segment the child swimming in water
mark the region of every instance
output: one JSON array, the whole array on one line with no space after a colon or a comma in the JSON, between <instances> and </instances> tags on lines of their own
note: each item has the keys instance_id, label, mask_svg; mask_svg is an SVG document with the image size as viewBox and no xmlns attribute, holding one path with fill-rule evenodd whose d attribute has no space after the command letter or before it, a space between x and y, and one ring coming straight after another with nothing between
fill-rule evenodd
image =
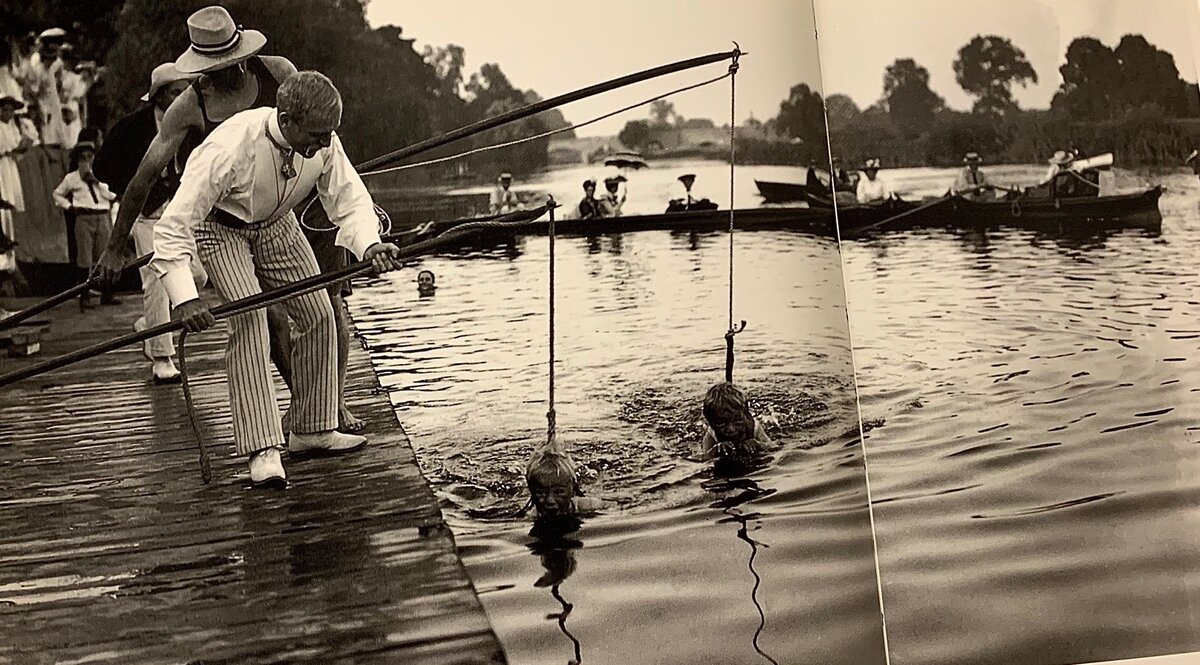
<instances>
[{"instance_id":1,"label":"child swimming in water","mask_svg":"<svg viewBox=\"0 0 1200 665\"><path fill-rule=\"evenodd\" d=\"M702 454L709 459L748 456L763 452L771 442L760 423L751 414L748 399L744 392L730 383L722 382L711 387L704 397L703 412L708 428L702 442Z\"/></svg>"},{"instance_id":2,"label":"child swimming in water","mask_svg":"<svg viewBox=\"0 0 1200 665\"><path fill-rule=\"evenodd\" d=\"M605 505L602 500L581 496L575 464L567 454L554 442L535 451L526 469L526 477L533 505L540 517L558 517L562 516L591 514L599 511Z\"/></svg>"},{"instance_id":3,"label":"child swimming in water","mask_svg":"<svg viewBox=\"0 0 1200 665\"><path fill-rule=\"evenodd\" d=\"M417 274L417 279L419 295L424 296L430 296L434 294L436 290L435 280L435 276L433 272L429 270L422 270Z\"/></svg>"}]
</instances>

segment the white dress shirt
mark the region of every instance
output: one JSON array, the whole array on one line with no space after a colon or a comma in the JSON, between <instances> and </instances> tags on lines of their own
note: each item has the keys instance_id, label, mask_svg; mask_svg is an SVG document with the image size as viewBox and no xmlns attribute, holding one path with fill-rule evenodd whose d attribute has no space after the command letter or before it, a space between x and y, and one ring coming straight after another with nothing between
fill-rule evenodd
<instances>
[{"instance_id":1,"label":"white dress shirt","mask_svg":"<svg viewBox=\"0 0 1200 665\"><path fill-rule=\"evenodd\" d=\"M275 108L260 108L240 112L221 123L190 155L179 188L154 227L155 254L149 266L160 276L174 306L198 297L189 266L196 258L192 228L205 219L214 206L250 224L279 218L291 211L316 186L322 204L338 230L335 243L361 258L369 246L381 242L372 198L346 155L335 132L329 147L320 150L310 159L288 151L296 176L285 179L280 172L286 160L280 148L291 148L281 133Z\"/></svg>"},{"instance_id":2,"label":"white dress shirt","mask_svg":"<svg viewBox=\"0 0 1200 665\"><path fill-rule=\"evenodd\" d=\"M869 180L865 174L859 178L856 193L857 201L862 204L882 201L888 198L892 195L892 191L886 180L877 174L874 180Z\"/></svg>"},{"instance_id":3,"label":"white dress shirt","mask_svg":"<svg viewBox=\"0 0 1200 665\"><path fill-rule=\"evenodd\" d=\"M116 198L105 183L99 182L90 183L84 180L77 170L67 174L53 192L53 197L59 207L65 210L72 209L79 212L102 213L108 213L112 207L112 203Z\"/></svg>"}]
</instances>

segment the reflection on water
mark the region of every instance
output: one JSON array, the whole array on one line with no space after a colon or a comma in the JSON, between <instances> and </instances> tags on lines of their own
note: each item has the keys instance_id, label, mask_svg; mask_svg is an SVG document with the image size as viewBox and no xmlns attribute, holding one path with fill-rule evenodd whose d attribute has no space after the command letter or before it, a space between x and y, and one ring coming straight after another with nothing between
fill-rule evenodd
<instances>
[{"instance_id":1,"label":"reflection on water","mask_svg":"<svg viewBox=\"0 0 1200 665\"><path fill-rule=\"evenodd\" d=\"M1200 649L1199 535L1195 507L1200 500L1196 394L1200 389L1200 312L1196 289L1200 218L1195 177L1171 176L1160 206L1164 219L1161 234L1138 231L1060 235L1001 229L958 231L926 229L892 233L843 245L851 323L869 457L883 592L893 664L1055 664L1085 662ZM947 182L948 175L918 172L903 189ZM1141 186L1141 177L1122 175L1124 188ZM1036 169L1025 169L1013 181L1036 178Z\"/></svg>"},{"instance_id":2,"label":"reflection on water","mask_svg":"<svg viewBox=\"0 0 1200 665\"><path fill-rule=\"evenodd\" d=\"M883 663L882 633L838 252L832 242L809 235L776 231L737 235L736 316L750 325L737 339L737 379L780 447L770 464L741 476L770 491L705 484L713 471L692 454L702 432L700 405L706 388L723 376L727 319L728 244L725 234L649 232L556 241L556 401L558 432L578 464L587 495L619 505L564 534L529 532L528 522L498 516L518 510L525 500L523 465L532 446L545 436L547 357L547 241L536 237L515 241L516 251L482 248L423 258L414 269L429 268L439 275L437 297L418 299L406 273L357 287L351 302L356 322L370 343L371 355L447 516L480 598L513 663L563 663L565 653L590 665L610 663L748 662ZM638 171L638 192L675 187L676 167ZM578 187L579 173L566 172L546 189ZM756 177L797 180L800 174L764 171ZM686 165L705 181L708 166ZM738 181L752 188L755 167ZM772 534L769 549L762 547L759 531Z\"/></svg>"},{"instance_id":3,"label":"reflection on water","mask_svg":"<svg viewBox=\"0 0 1200 665\"><path fill-rule=\"evenodd\" d=\"M773 494L774 490L762 489L753 479L735 476L731 478L718 477L702 485L708 491L718 494L720 498L712 503L711 507L720 509L728 517L717 521L720 523L735 522L738 526L737 537L748 545L750 549L747 567L754 579L750 594L751 600L759 616L759 627L754 633L752 640L753 649L767 661L775 665L779 665L778 661L764 650L759 640L766 626L767 616L758 596L762 578L755 566L755 561L760 548L765 548L769 546L750 537L750 524L755 523L755 529L761 528L758 514L744 512L741 506L755 499Z\"/></svg>"},{"instance_id":4,"label":"reflection on water","mask_svg":"<svg viewBox=\"0 0 1200 665\"><path fill-rule=\"evenodd\" d=\"M583 547L582 541L572 537L582 525L577 518L570 516L549 518L538 518L529 535L533 539L527 546L539 559L546 572L533 585L538 588L550 588L551 596L562 606L562 612L546 617L556 620L560 631L571 641L574 651L574 657L567 665L578 665L583 662L582 645L567 627L567 620L574 607L562 596L561 585L575 570L577 565L574 551Z\"/></svg>"}]
</instances>

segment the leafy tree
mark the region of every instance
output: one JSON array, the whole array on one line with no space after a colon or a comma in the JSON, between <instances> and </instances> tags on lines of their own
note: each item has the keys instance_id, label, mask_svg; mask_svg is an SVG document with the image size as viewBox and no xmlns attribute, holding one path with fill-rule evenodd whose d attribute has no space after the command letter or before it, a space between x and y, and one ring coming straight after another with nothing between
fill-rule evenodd
<instances>
[{"instance_id":1,"label":"leafy tree","mask_svg":"<svg viewBox=\"0 0 1200 665\"><path fill-rule=\"evenodd\" d=\"M821 144L825 142L825 107L820 94L811 90L807 84L801 83L790 88L788 98L781 103L779 112L775 120L776 129L787 136L798 138L806 143Z\"/></svg>"},{"instance_id":2,"label":"leafy tree","mask_svg":"<svg viewBox=\"0 0 1200 665\"><path fill-rule=\"evenodd\" d=\"M1006 38L994 35L975 37L958 51L958 57L953 64L957 82L967 92L977 98L973 108L973 112L1001 114L1016 109L1011 90L1014 83L1038 82L1037 74L1026 58L1025 53Z\"/></svg>"},{"instance_id":3,"label":"leafy tree","mask_svg":"<svg viewBox=\"0 0 1200 665\"><path fill-rule=\"evenodd\" d=\"M897 60L887 68L884 77L884 99L891 119L902 132L911 135L919 135L922 129L929 127L936 113L944 108L944 100L929 88L929 72L910 58Z\"/></svg>"},{"instance_id":4,"label":"leafy tree","mask_svg":"<svg viewBox=\"0 0 1200 665\"><path fill-rule=\"evenodd\" d=\"M1181 79L1172 55L1152 45L1142 35L1124 35L1113 52L1121 66L1120 92L1124 102L1123 108L1128 109L1147 103L1155 103L1170 116L1185 115L1187 108L1186 85Z\"/></svg>"},{"instance_id":5,"label":"leafy tree","mask_svg":"<svg viewBox=\"0 0 1200 665\"><path fill-rule=\"evenodd\" d=\"M849 96L842 94L832 94L825 99L825 110L828 123L831 129L851 126L857 122L863 113Z\"/></svg>"},{"instance_id":6,"label":"leafy tree","mask_svg":"<svg viewBox=\"0 0 1200 665\"><path fill-rule=\"evenodd\" d=\"M651 136L651 130L648 122L643 120L628 121L619 133L617 137L622 144L630 149L640 151L649 143Z\"/></svg>"},{"instance_id":7,"label":"leafy tree","mask_svg":"<svg viewBox=\"0 0 1200 665\"><path fill-rule=\"evenodd\" d=\"M1122 75L1120 62L1114 52L1100 41L1090 37L1083 37L1074 39L1068 46L1065 62L1059 69L1063 82L1051 103L1052 110L1065 112L1078 119L1097 119L1109 117L1121 104L1114 95L1116 85Z\"/></svg>"}]
</instances>

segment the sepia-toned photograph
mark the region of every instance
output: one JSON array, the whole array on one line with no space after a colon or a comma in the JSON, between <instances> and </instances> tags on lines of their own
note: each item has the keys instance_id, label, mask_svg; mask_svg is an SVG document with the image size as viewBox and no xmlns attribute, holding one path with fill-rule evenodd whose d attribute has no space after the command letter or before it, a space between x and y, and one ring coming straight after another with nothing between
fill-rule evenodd
<instances>
[{"instance_id":1,"label":"sepia-toned photograph","mask_svg":"<svg viewBox=\"0 0 1200 665\"><path fill-rule=\"evenodd\" d=\"M797 181L830 167L815 16L810 3L758 2L752 12L726 3L392 2L131 0L105 3L38 2L10 5L3 17L10 56L2 76L4 276L0 318L0 465L4 467L0 662L793 663L885 664L887 655L834 207L764 197L761 183Z\"/></svg>"},{"instance_id":2,"label":"sepia-toned photograph","mask_svg":"<svg viewBox=\"0 0 1200 665\"><path fill-rule=\"evenodd\" d=\"M1200 317L1200 4L1192 0L1015 0L1002 6L949 0L551 1L424 3L399 0L0 0L0 576L0 665L111 663L1030 665L1199 662L1200 490Z\"/></svg>"},{"instance_id":3,"label":"sepia-toned photograph","mask_svg":"<svg viewBox=\"0 0 1200 665\"><path fill-rule=\"evenodd\" d=\"M1090 662L1200 650L1195 585L1200 538L1194 505L1200 491L1196 395L1199 387L1196 261L1200 189L1193 169L1200 117L1196 64L1197 2L1015 1L999 9L938 0L818 2L816 8L832 155L860 177L855 185L835 189L891 664L1043 665Z\"/></svg>"}]
</instances>

